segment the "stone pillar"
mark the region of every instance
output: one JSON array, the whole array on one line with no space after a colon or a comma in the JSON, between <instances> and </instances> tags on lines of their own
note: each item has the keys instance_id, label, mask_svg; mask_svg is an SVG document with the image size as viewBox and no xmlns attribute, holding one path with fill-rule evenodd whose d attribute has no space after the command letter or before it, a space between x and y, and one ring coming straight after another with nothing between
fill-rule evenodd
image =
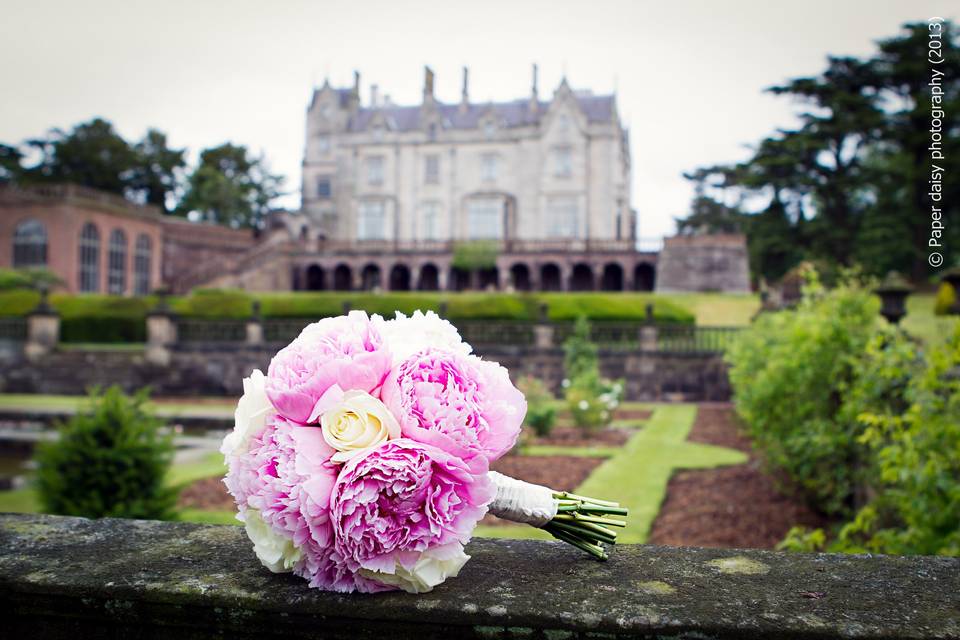
<instances>
[{"instance_id":1,"label":"stone pillar","mask_svg":"<svg viewBox=\"0 0 960 640\"><path fill-rule=\"evenodd\" d=\"M261 314L261 306L259 300L254 300L252 304L252 311L251 315L246 322L246 345L251 346L258 346L263 344L264 340L263 324Z\"/></svg>"},{"instance_id":2,"label":"stone pillar","mask_svg":"<svg viewBox=\"0 0 960 640\"><path fill-rule=\"evenodd\" d=\"M559 264L560 276L560 291L568 291L571 289L570 285L570 281L572 277L572 266L566 263Z\"/></svg>"},{"instance_id":3,"label":"stone pillar","mask_svg":"<svg viewBox=\"0 0 960 640\"><path fill-rule=\"evenodd\" d=\"M446 291L448 287L449 268L444 268L438 267L438 291Z\"/></svg>"},{"instance_id":4,"label":"stone pillar","mask_svg":"<svg viewBox=\"0 0 960 640\"><path fill-rule=\"evenodd\" d=\"M60 335L60 317L57 311L51 307L48 301L48 291L44 286L40 291L41 298L36 308L27 315L27 339L23 349L28 359L33 360L41 358L57 347Z\"/></svg>"},{"instance_id":5,"label":"stone pillar","mask_svg":"<svg viewBox=\"0 0 960 640\"><path fill-rule=\"evenodd\" d=\"M640 350L644 352L654 352L658 350L658 328L654 321L653 304L649 302L646 306L646 318L644 323L640 330L639 341L640 339Z\"/></svg>"},{"instance_id":6,"label":"stone pillar","mask_svg":"<svg viewBox=\"0 0 960 640\"><path fill-rule=\"evenodd\" d=\"M549 349L554 346L553 341L554 328L552 323L548 320L548 307L547 303L541 303L539 310L539 314L538 323L533 327L534 333L534 346L539 349Z\"/></svg>"},{"instance_id":7,"label":"stone pillar","mask_svg":"<svg viewBox=\"0 0 960 640\"><path fill-rule=\"evenodd\" d=\"M169 366L172 356L171 349L177 342L177 328L175 315L167 304L165 293L161 293L157 306L147 314L147 334L146 361L159 366Z\"/></svg>"}]
</instances>

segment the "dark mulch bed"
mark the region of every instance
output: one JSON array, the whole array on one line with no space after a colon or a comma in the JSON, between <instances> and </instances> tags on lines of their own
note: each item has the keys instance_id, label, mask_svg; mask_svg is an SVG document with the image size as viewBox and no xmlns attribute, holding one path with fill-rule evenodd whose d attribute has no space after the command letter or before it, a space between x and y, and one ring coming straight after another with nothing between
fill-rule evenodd
<instances>
[{"instance_id":1,"label":"dark mulch bed","mask_svg":"<svg viewBox=\"0 0 960 640\"><path fill-rule=\"evenodd\" d=\"M652 415L652 410L644 409L627 409L617 408L613 417L617 420L649 420Z\"/></svg>"},{"instance_id":2,"label":"dark mulch bed","mask_svg":"<svg viewBox=\"0 0 960 640\"><path fill-rule=\"evenodd\" d=\"M177 505L182 508L190 508L208 510L232 510L236 508L233 498L228 493L221 477L212 477L194 481L181 492Z\"/></svg>"},{"instance_id":3,"label":"dark mulch bed","mask_svg":"<svg viewBox=\"0 0 960 640\"><path fill-rule=\"evenodd\" d=\"M793 525L820 527L830 522L814 512L801 501L779 492L774 478L763 470L761 461L752 449L748 438L739 431L732 407L720 405L701 405L688 440L738 449L751 455L747 464L717 469L678 472L670 481L665 500L653 525L649 543L684 546L758 548L773 548Z\"/></svg>"},{"instance_id":4,"label":"dark mulch bed","mask_svg":"<svg viewBox=\"0 0 960 640\"><path fill-rule=\"evenodd\" d=\"M547 437L534 437L529 444L536 445L545 445L571 447L622 446L629 439L633 432L626 429L609 428L594 432L588 432L576 427L555 427Z\"/></svg>"}]
</instances>

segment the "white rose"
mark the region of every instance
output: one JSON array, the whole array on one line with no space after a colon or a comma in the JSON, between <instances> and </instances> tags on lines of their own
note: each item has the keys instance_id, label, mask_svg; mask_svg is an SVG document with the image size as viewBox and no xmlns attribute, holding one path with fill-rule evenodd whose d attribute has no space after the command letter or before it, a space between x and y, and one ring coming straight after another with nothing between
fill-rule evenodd
<instances>
[{"instance_id":1,"label":"white rose","mask_svg":"<svg viewBox=\"0 0 960 640\"><path fill-rule=\"evenodd\" d=\"M434 347L465 355L472 353L472 347L463 341L456 328L449 322L432 311L425 313L417 310L409 317L398 311L395 319L383 322L379 329L393 356L394 367L411 356L429 347Z\"/></svg>"},{"instance_id":2,"label":"white rose","mask_svg":"<svg viewBox=\"0 0 960 640\"><path fill-rule=\"evenodd\" d=\"M292 540L277 533L263 520L258 510L248 509L245 514L245 527L248 537L254 544L254 550L258 558L264 566L274 573L290 572L302 556L301 551L294 545Z\"/></svg>"},{"instance_id":3,"label":"white rose","mask_svg":"<svg viewBox=\"0 0 960 640\"><path fill-rule=\"evenodd\" d=\"M265 391L265 375L259 370L254 370L250 377L243 379L244 393L238 403L235 413L235 427L223 440L220 450L226 457L242 455L247 453L250 440L264 429L267 417L275 411Z\"/></svg>"},{"instance_id":4,"label":"white rose","mask_svg":"<svg viewBox=\"0 0 960 640\"><path fill-rule=\"evenodd\" d=\"M388 585L395 586L407 592L416 594L428 592L448 578L457 576L460 570L470 558L459 543L453 543L455 548L450 545L446 545L424 551L412 569L408 570L399 563L395 563L394 573L361 569L360 574Z\"/></svg>"},{"instance_id":5,"label":"white rose","mask_svg":"<svg viewBox=\"0 0 960 640\"><path fill-rule=\"evenodd\" d=\"M388 440L400 437L400 426L395 418L380 400L363 391L353 390L344 393L340 401L331 409L323 413L320 418L320 424L323 437L329 446L338 451L332 457L333 462L344 462L363 450L380 444Z\"/></svg>"}]
</instances>

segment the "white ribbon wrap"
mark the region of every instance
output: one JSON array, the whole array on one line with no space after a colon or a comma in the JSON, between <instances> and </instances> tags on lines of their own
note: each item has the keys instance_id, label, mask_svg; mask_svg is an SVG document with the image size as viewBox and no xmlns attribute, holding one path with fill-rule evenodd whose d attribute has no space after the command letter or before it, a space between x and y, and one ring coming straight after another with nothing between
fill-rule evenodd
<instances>
[{"instance_id":1,"label":"white ribbon wrap","mask_svg":"<svg viewBox=\"0 0 960 640\"><path fill-rule=\"evenodd\" d=\"M506 476L491 470L487 475L497 488L496 497L489 506L489 512L498 517L518 523L528 524L539 528L550 522L557 515L558 503L553 497L553 491L546 487L522 481Z\"/></svg>"}]
</instances>

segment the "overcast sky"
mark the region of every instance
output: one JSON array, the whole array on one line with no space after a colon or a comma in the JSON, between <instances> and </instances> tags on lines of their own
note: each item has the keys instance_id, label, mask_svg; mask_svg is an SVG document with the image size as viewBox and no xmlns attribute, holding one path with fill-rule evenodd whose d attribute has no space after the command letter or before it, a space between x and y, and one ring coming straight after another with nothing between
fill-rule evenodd
<instances>
[{"instance_id":1,"label":"overcast sky","mask_svg":"<svg viewBox=\"0 0 960 640\"><path fill-rule=\"evenodd\" d=\"M787 100L762 93L762 89L790 77L818 73L827 54L869 55L877 38L893 35L904 21L923 21L934 15L956 19L956 2L931 0L802 0L797 2L677 0L662 2L592 0L580 2L510 0L413 2L408 0L331 2L280 0L271 2L236 0L95 1L0 0L0 141L10 143L98 116L111 120L125 137L137 140L150 125L168 133L174 145L190 147L192 160L200 149L230 140L266 154L274 170L287 176L286 207L299 205L299 171L304 139L304 113L313 86L327 77L336 85L351 85L353 69L361 71L364 102L373 82L396 103L419 102L424 63L435 70L438 99L459 101L461 66L469 66L472 100L509 99L529 95L531 63L539 63L541 96L551 94L565 72L572 87L602 93L617 92L620 111L631 132L633 167L633 206L639 211L642 238L672 233L674 217L685 213L692 193L681 173L703 165L742 160L747 146L778 127L791 126L795 107Z\"/></svg>"}]
</instances>

